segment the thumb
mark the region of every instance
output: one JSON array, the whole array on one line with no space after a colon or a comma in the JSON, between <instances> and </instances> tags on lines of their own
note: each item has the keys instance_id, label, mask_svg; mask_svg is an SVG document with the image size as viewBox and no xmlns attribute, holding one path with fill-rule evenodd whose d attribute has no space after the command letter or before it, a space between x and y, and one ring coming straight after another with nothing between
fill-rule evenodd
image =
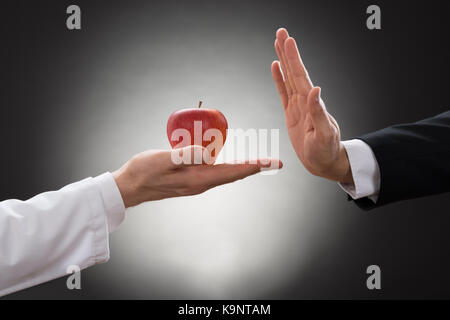
<instances>
[{"instance_id":1,"label":"thumb","mask_svg":"<svg viewBox=\"0 0 450 320\"><path fill-rule=\"evenodd\" d=\"M203 164L211 164L211 157L207 149L201 146L197 145L191 145L183 148L175 149L171 150L171 160L173 165L177 167L182 166L187 166Z\"/></svg>"},{"instance_id":2,"label":"thumb","mask_svg":"<svg viewBox=\"0 0 450 320\"><path fill-rule=\"evenodd\" d=\"M314 128L320 132L324 133L330 130L331 124L329 120L328 115L322 100L321 99L321 87L315 87L310 90L307 99L307 103L308 109L312 123Z\"/></svg>"}]
</instances>

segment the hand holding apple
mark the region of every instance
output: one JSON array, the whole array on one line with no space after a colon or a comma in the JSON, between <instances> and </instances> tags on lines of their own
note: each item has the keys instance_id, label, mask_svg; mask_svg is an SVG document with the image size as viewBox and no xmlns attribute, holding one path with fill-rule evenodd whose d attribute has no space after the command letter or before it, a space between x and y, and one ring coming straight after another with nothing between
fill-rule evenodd
<instances>
[{"instance_id":1,"label":"hand holding apple","mask_svg":"<svg viewBox=\"0 0 450 320\"><path fill-rule=\"evenodd\" d=\"M172 160L172 153L190 154L190 158L194 158L196 151L204 151L204 148L200 146L190 146L180 149L175 149L170 151L162 150L150 150L136 155L126 163L119 169L112 173L120 192L126 208L134 206L146 201L158 200L166 198L199 194L207 190L216 186L236 181L257 173L265 168L269 169L274 168L281 168L282 164L280 160L260 161L256 163L251 163L207 165L203 164L195 165L181 163L176 165Z\"/></svg>"}]
</instances>

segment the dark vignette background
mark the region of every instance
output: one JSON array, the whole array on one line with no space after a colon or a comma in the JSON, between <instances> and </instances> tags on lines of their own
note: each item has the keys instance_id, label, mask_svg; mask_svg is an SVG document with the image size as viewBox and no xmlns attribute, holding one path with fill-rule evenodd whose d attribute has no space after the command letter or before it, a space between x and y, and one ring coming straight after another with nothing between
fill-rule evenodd
<instances>
[{"instance_id":1,"label":"dark vignette background","mask_svg":"<svg viewBox=\"0 0 450 320\"><path fill-rule=\"evenodd\" d=\"M268 262L274 273L291 264L287 278L279 281L266 270L249 282L238 272L218 290L204 288L218 279L219 271L205 283L201 277L194 283L185 282L182 264L167 273L151 270L154 265L170 266L170 261L147 260L149 273L138 268L140 251L132 252L134 246L145 246L145 230L134 231L133 226L147 220L137 211L111 238L111 261L82 272L82 291L67 291L64 278L10 295L6 298L195 298L262 298L285 299L312 298L450 298L450 248L448 194L394 204L369 212L360 211L335 184L312 177L298 163L290 148L276 91L271 82L269 67L274 58L273 35L277 27L284 26L297 38L305 62L314 82L322 87L325 102L340 124L344 140L395 123L415 121L448 110L448 4L444 1L304 1L54 1L37 1L1 1L1 103L0 130L2 139L0 199L26 199L38 193L59 188L67 183L115 169L133 153L149 148L168 148L164 128L167 117L176 108L195 104L200 97L232 114L232 127L280 128L281 158L287 163L282 173L271 178L276 188L267 206L270 211L261 216L268 224L279 217L284 219L270 235L261 235L273 240L287 236L278 249L286 251ZM65 8L74 2L82 8L82 31L70 32L65 27ZM365 288L365 267L376 263L382 268L382 291L372 292ZM369 4L378 4L382 10L382 31L368 31L365 26L365 10ZM270 182L256 178L247 185L270 189ZM172 201L148 206L152 216ZM256 234L255 224L248 223L248 234ZM167 242L151 247L166 250ZM220 189L209 194L220 199ZM262 198L257 195L248 195L256 202ZM131 135L140 142L128 143ZM139 236L127 241L135 231ZM295 220L302 213L306 219ZM290 233L281 227L288 224ZM287 185L290 192L279 186Z\"/></svg>"}]
</instances>

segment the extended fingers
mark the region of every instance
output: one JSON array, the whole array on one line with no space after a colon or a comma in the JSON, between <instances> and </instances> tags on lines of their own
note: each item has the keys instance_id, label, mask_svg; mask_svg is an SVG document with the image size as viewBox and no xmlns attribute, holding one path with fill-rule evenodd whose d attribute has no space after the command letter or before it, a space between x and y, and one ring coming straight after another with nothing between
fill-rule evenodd
<instances>
[{"instance_id":1,"label":"extended fingers","mask_svg":"<svg viewBox=\"0 0 450 320\"><path fill-rule=\"evenodd\" d=\"M216 186L233 182L242 179L259 172L262 170L275 169L280 169L283 165L281 161L277 159L263 159L265 160L246 161L242 163L227 163L215 165L204 165L187 168L184 169L184 174L183 178L193 189L203 191Z\"/></svg>"},{"instance_id":2,"label":"extended fingers","mask_svg":"<svg viewBox=\"0 0 450 320\"><path fill-rule=\"evenodd\" d=\"M288 66L292 80L293 85L298 93L307 96L309 92L312 88L312 85L305 67L302 61L295 41L293 38L290 37L285 40L284 45L285 54Z\"/></svg>"},{"instance_id":3,"label":"extended fingers","mask_svg":"<svg viewBox=\"0 0 450 320\"><path fill-rule=\"evenodd\" d=\"M295 88L292 80L290 76L290 72L289 67L284 50L284 45L285 41L289 36L286 29L281 28L276 31L276 39L274 45L281 64L281 68L284 76L284 79L288 95L292 95L291 94Z\"/></svg>"},{"instance_id":4,"label":"extended fingers","mask_svg":"<svg viewBox=\"0 0 450 320\"><path fill-rule=\"evenodd\" d=\"M284 108L287 108L288 104L288 95L284 80L283 79L282 71L281 71L279 62L278 61L274 61L271 66L272 75L277 88Z\"/></svg>"}]
</instances>

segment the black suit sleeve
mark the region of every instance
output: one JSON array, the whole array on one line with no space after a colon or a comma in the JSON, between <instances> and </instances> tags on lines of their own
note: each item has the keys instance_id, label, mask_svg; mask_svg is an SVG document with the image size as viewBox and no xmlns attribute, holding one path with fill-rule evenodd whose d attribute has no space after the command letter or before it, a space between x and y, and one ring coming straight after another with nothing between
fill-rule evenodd
<instances>
[{"instance_id":1,"label":"black suit sleeve","mask_svg":"<svg viewBox=\"0 0 450 320\"><path fill-rule=\"evenodd\" d=\"M409 124L397 125L364 135L358 138L367 143L373 151L379 165L381 181L378 200L376 204L367 198L355 200L356 204L364 209L369 209L397 201L426 196L450 191L450 110L437 116Z\"/></svg>"}]
</instances>

